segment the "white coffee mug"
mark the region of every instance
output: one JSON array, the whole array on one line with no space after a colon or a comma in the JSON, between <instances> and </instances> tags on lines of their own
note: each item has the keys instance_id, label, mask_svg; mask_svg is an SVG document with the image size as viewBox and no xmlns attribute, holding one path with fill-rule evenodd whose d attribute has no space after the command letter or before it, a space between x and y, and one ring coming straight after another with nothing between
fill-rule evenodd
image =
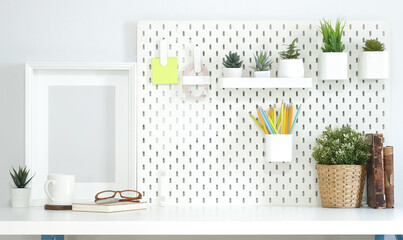
<instances>
[{"instance_id":1,"label":"white coffee mug","mask_svg":"<svg viewBox=\"0 0 403 240\"><path fill-rule=\"evenodd\" d=\"M45 192L48 198L47 200L47 204L52 205L71 205L74 199L74 193L75 177L74 175L54 174L48 174L48 180L46 181L44 186Z\"/></svg>"}]
</instances>

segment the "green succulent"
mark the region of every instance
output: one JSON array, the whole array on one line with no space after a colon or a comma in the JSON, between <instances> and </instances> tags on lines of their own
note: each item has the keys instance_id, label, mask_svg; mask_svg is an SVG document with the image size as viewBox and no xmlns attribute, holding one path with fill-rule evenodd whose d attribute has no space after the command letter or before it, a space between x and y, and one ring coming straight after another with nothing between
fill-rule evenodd
<instances>
[{"instance_id":1,"label":"green succulent","mask_svg":"<svg viewBox=\"0 0 403 240\"><path fill-rule=\"evenodd\" d=\"M255 65L250 67L256 71L267 71L270 69L272 62L273 61L269 60L269 55L268 57L267 51L262 51L259 53L254 55Z\"/></svg>"},{"instance_id":2,"label":"green succulent","mask_svg":"<svg viewBox=\"0 0 403 240\"><path fill-rule=\"evenodd\" d=\"M243 61L240 61L240 57L237 52L233 53L230 51L228 55L225 55L225 60L223 60L223 63L224 67L229 68L240 68L242 65Z\"/></svg>"},{"instance_id":3,"label":"green succulent","mask_svg":"<svg viewBox=\"0 0 403 240\"><path fill-rule=\"evenodd\" d=\"M384 44L375 39L369 39L365 41L365 46L363 48L364 51L385 51Z\"/></svg>"},{"instance_id":4,"label":"green succulent","mask_svg":"<svg viewBox=\"0 0 403 240\"><path fill-rule=\"evenodd\" d=\"M299 51L301 50L296 48L298 47L295 44L295 43L297 40L297 38L295 38L292 42L291 44L287 45L288 46L286 51L284 51L280 52L280 57L283 59L298 59L298 58L300 55Z\"/></svg>"},{"instance_id":5,"label":"green succulent","mask_svg":"<svg viewBox=\"0 0 403 240\"><path fill-rule=\"evenodd\" d=\"M321 48L323 52L343 52L344 48L345 48L341 40L345 25L345 22L342 23L342 20L338 19L337 19L336 23L335 28L333 28L331 22L324 19L320 21L320 32L321 32L323 36L324 46Z\"/></svg>"},{"instance_id":6,"label":"green succulent","mask_svg":"<svg viewBox=\"0 0 403 240\"><path fill-rule=\"evenodd\" d=\"M333 129L330 127L326 127L326 130L316 139L317 145L313 149L312 157L316 160L318 164L331 165L364 165L369 160L371 156L370 149L370 145L365 139L363 135L351 129L350 125L344 125L340 128Z\"/></svg>"},{"instance_id":7,"label":"green succulent","mask_svg":"<svg viewBox=\"0 0 403 240\"><path fill-rule=\"evenodd\" d=\"M13 168L12 167L13 173L10 171L10 174L13 180L13 181L17 188L25 188L32 179L34 176L28 179L28 177L30 170L26 169L26 167L22 168L19 165L18 171L17 171Z\"/></svg>"}]
</instances>

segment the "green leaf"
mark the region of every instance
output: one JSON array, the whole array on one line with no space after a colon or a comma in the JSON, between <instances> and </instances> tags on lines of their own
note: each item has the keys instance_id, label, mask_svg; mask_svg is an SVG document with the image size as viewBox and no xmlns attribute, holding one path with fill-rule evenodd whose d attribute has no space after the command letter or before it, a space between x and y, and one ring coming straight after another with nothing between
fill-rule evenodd
<instances>
[{"instance_id":1,"label":"green leaf","mask_svg":"<svg viewBox=\"0 0 403 240\"><path fill-rule=\"evenodd\" d=\"M34 175L30 178L28 180L28 177L30 170L29 171L26 167L22 168L19 165L18 171L15 170L13 166L12 168L13 172L9 171L12 179L17 188L25 188L33 178L34 176Z\"/></svg>"}]
</instances>

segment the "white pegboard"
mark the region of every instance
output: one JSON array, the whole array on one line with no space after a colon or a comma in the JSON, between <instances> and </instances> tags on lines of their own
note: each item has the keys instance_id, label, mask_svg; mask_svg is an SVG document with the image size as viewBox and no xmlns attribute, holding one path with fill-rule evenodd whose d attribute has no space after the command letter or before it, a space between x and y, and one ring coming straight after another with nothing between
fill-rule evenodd
<instances>
[{"instance_id":1,"label":"white pegboard","mask_svg":"<svg viewBox=\"0 0 403 240\"><path fill-rule=\"evenodd\" d=\"M165 203L181 205L218 204L320 205L315 161L311 156L316 137L329 125L334 126L348 123L361 132L384 132L386 137L389 120L389 80L361 81L358 77L358 64L360 51L365 39L377 38L389 47L389 25L384 22L347 22L343 39L349 54L349 79L344 81L318 81L318 57L323 38L318 30L319 21L258 21L254 22L230 21L143 21L138 24L137 42L138 46L137 112L138 122L137 158L138 174L138 189L143 192L146 200L154 204L159 202L160 190L159 179L161 171L165 171L168 181L168 196ZM267 50L274 61L272 69L277 70L279 54L296 36L304 63L306 77L313 77L313 87L309 89L219 89L218 80L222 73L222 60L229 51L239 52L244 62L244 76L253 76L251 68L254 53L261 50ZM303 105L294 133L294 158L292 163L265 163L264 158L263 134L249 117L247 112L255 110L257 105L280 104L282 100ZM197 43L202 48L202 60L210 72L212 83L206 99L197 101L186 100L183 104L181 85L152 85L151 58L158 57L158 43L163 38L167 38L169 55L178 57L180 84L184 68L193 61L191 51Z\"/></svg>"}]
</instances>

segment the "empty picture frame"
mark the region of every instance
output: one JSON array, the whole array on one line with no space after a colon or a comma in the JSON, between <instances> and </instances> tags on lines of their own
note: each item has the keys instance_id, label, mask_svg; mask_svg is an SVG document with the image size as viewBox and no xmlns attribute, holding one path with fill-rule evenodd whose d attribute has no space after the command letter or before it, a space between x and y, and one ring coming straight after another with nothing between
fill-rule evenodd
<instances>
[{"instance_id":1,"label":"empty picture frame","mask_svg":"<svg viewBox=\"0 0 403 240\"><path fill-rule=\"evenodd\" d=\"M76 178L75 193L75 200L92 200L97 192L108 189L136 189L136 168L134 151L135 121L135 105L133 100L135 91L135 63L26 63L26 70L26 164L36 176L32 179L31 205L36 206L46 204L46 196L44 192L44 185L48 174L74 174Z\"/></svg>"}]
</instances>

